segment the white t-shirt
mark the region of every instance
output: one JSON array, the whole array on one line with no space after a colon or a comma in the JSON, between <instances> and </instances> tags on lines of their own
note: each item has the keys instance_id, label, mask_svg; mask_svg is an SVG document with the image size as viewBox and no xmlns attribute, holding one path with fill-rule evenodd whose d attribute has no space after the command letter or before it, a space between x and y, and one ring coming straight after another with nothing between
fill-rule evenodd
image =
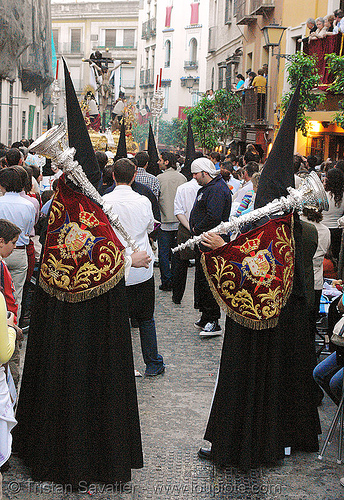
<instances>
[{"instance_id":1,"label":"white t-shirt","mask_svg":"<svg viewBox=\"0 0 344 500\"><path fill-rule=\"evenodd\" d=\"M154 218L151 203L148 198L133 191L131 187L127 185L119 185L111 192L103 196L104 201L112 207L114 213L118 214L120 222L128 233L136 242L141 250L145 250L152 260L148 269L144 268L130 268L129 275L126 281L127 286L145 282L152 277L154 260L153 252L149 242L148 234L154 230ZM125 252L129 257L133 252L119 232L114 228L115 231L122 244L126 247Z\"/></svg>"},{"instance_id":2,"label":"white t-shirt","mask_svg":"<svg viewBox=\"0 0 344 500\"><path fill-rule=\"evenodd\" d=\"M338 228L337 220L344 214L344 195L341 202L339 207L335 205L334 197L327 191L326 193L329 204L329 211L323 211L323 219L322 223L330 229L334 228Z\"/></svg>"},{"instance_id":3,"label":"white t-shirt","mask_svg":"<svg viewBox=\"0 0 344 500\"><path fill-rule=\"evenodd\" d=\"M185 215L186 219L189 220L191 210L192 210L198 191L200 187L195 178L188 182L178 186L175 197L174 204L174 215L182 214Z\"/></svg>"}]
</instances>

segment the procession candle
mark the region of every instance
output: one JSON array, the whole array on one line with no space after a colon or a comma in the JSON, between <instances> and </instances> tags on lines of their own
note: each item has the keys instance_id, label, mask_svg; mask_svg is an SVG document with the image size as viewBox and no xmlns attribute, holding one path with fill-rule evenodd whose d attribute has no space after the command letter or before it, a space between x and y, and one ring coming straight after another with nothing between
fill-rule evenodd
<instances>
[{"instance_id":1,"label":"procession candle","mask_svg":"<svg viewBox=\"0 0 344 500\"><path fill-rule=\"evenodd\" d=\"M157 91L158 90L159 80L159 75L157 75L156 88L155 90Z\"/></svg>"},{"instance_id":2,"label":"procession candle","mask_svg":"<svg viewBox=\"0 0 344 500\"><path fill-rule=\"evenodd\" d=\"M160 68L160 77L159 84L159 88L161 88L162 80L162 68Z\"/></svg>"},{"instance_id":3,"label":"procession candle","mask_svg":"<svg viewBox=\"0 0 344 500\"><path fill-rule=\"evenodd\" d=\"M59 59L57 59L56 70L56 81L58 78L58 73L59 63Z\"/></svg>"}]
</instances>

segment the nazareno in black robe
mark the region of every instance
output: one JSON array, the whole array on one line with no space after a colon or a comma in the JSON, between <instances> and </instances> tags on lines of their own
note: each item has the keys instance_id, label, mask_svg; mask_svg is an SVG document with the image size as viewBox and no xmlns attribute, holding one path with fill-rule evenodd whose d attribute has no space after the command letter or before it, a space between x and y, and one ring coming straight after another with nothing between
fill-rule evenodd
<instances>
[{"instance_id":1,"label":"nazareno in black robe","mask_svg":"<svg viewBox=\"0 0 344 500\"><path fill-rule=\"evenodd\" d=\"M131 480L131 469L143 467L140 428L131 341L124 278L117 285L102 295L83 302L72 303L60 301L46 293L41 287L37 286L31 319L21 388L16 416L18 423L13 433L15 449L30 468L33 480L69 484L77 488L91 482L122 483Z\"/></svg>"},{"instance_id":2,"label":"nazareno in black robe","mask_svg":"<svg viewBox=\"0 0 344 500\"><path fill-rule=\"evenodd\" d=\"M213 461L219 465L233 465L244 469L253 468L263 464L274 464L284 457L284 447L291 447L292 451L301 450L314 452L318 450L318 434L321 432L316 403L316 387L311 373L316 363L314 341L309 330L307 308L305 296L301 233L300 223L296 220L294 230L296 251L294 280L292 293L286 305L282 310L278 325L274 328L263 330L253 330L242 326L227 317L218 380L204 438L212 443Z\"/></svg>"}]
</instances>

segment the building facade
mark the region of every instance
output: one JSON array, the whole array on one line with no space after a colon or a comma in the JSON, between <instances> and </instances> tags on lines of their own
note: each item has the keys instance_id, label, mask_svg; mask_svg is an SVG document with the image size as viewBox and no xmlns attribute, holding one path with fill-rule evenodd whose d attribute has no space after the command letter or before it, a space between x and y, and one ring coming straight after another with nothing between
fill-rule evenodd
<instances>
[{"instance_id":1,"label":"building facade","mask_svg":"<svg viewBox=\"0 0 344 500\"><path fill-rule=\"evenodd\" d=\"M50 0L34 0L25 3L18 11L14 5L12 9L0 9L2 28L0 40L0 142L7 146L24 138L34 139L41 135L44 107L49 103L49 86L53 80L52 67Z\"/></svg>"},{"instance_id":2,"label":"building facade","mask_svg":"<svg viewBox=\"0 0 344 500\"><path fill-rule=\"evenodd\" d=\"M150 108L151 102L157 83L157 77L161 78L161 84L164 94L164 104L162 118L169 120L176 117L183 117L183 109L196 103L207 88L207 76L206 59L208 48L209 0L203 0L187 2L176 0L142 0L139 15L139 27L137 81L137 97L140 109Z\"/></svg>"},{"instance_id":3,"label":"building facade","mask_svg":"<svg viewBox=\"0 0 344 500\"><path fill-rule=\"evenodd\" d=\"M236 83L235 78L236 74L244 72L242 56L244 39L242 33L236 23L233 0L210 0L209 5L209 33L208 44L207 67L207 88L215 90L223 88L231 89L232 84Z\"/></svg>"},{"instance_id":4,"label":"building facade","mask_svg":"<svg viewBox=\"0 0 344 500\"><path fill-rule=\"evenodd\" d=\"M96 51L100 51L104 57L113 59L115 61L127 61L131 62L120 67L120 84L127 98L135 98L136 78L137 32L139 1L135 0L51 0L52 6L52 28L55 47L58 59L63 56L68 66L76 90L79 96L88 84L95 85L90 66L82 59L89 59L90 55ZM56 120L62 119L64 115L63 99L60 99ZM63 94L64 83L62 69L58 73L59 86ZM109 66L110 71L114 66L110 61Z\"/></svg>"}]
</instances>

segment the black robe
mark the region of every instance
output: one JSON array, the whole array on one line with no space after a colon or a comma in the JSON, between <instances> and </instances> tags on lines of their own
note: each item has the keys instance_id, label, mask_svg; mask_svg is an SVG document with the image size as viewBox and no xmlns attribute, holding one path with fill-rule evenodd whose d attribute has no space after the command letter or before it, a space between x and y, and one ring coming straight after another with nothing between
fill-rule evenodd
<instances>
[{"instance_id":1,"label":"black robe","mask_svg":"<svg viewBox=\"0 0 344 500\"><path fill-rule=\"evenodd\" d=\"M244 469L276 463L284 456L284 448L289 446L292 450L317 451L320 426L316 403L316 386L312 376L312 371L316 363L314 340L310 334L305 293L302 254L301 227L296 220L294 234L296 251L293 290L286 306L282 309L278 325L274 328L258 331L243 327L227 317L218 381L207 427L204 438L212 443L212 453L214 462L220 465L234 465Z\"/></svg>"},{"instance_id":2,"label":"black robe","mask_svg":"<svg viewBox=\"0 0 344 500\"><path fill-rule=\"evenodd\" d=\"M124 278L117 285L98 297L75 303L61 301L45 292L41 287L37 286L31 319L21 388L16 416L18 423L13 433L15 449L30 468L33 480L70 484L77 488L86 482L123 483L131 480L131 469L143 467L141 439L130 330Z\"/></svg>"}]
</instances>

